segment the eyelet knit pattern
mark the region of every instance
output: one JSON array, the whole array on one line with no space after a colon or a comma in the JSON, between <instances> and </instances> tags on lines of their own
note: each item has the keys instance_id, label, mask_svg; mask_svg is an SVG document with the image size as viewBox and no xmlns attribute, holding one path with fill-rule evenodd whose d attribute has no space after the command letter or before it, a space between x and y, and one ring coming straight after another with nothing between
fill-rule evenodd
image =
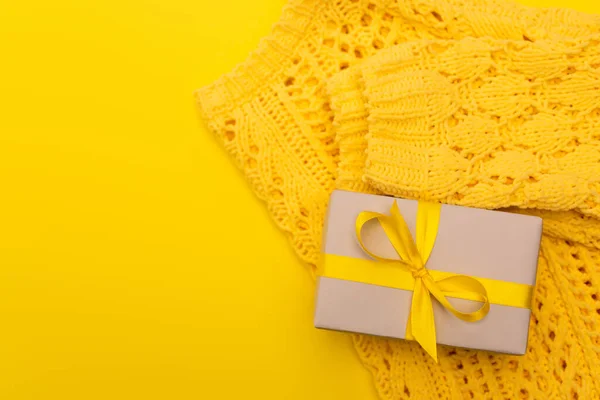
<instances>
[{"instance_id":1,"label":"eyelet knit pattern","mask_svg":"<svg viewBox=\"0 0 600 400\"><path fill-rule=\"evenodd\" d=\"M587 393L566 383L597 378L600 320L595 283L600 277L596 264L599 227L596 198L600 143L584 139L600 130L600 120L595 108L600 104L594 90L600 83L600 74L587 68L587 54L596 59L600 54L595 35L577 45L571 42L530 42L467 38L457 41L422 41L400 45L381 52L364 63L336 76L329 84L342 158L352 162L340 162L338 186L342 188L493 209L509 207L510 211L538 215L544 219L544 235L528 352L525 357L490 356L483 353L445 348L441 371L455 371L465 384L457 394L450 391L450 398L540 398L545 397L597 398L597 388ZM380 351L372 351L373 342L395 342L387 339L357 338L361 352L374 366L390 362ZM560 102L549 108L547 98L561 92ZM586 374L566 369L572 362L586 369ZM395 343L398 352L407 353L412 344ZM546 80L544 65L560 71ZM581 188L580 197L568 191L573 185L576 181ZM567 156L572 152L594 154L593 158ZM519 83L525 86L525 96L517 97ZM508 86L488 88L503 82ZM537 60L554 60L546 65ZM428 398L424 392L414 398ZM590 105L576 108L575 103Z\"/></svg>"},{"instance_id":2,"label":"eyelet knit pattern","mask_svg":"<svg viewBox=\"0 0 600 400\"><path fill-rule=\"evenodd\" d=\"M313 270L321 251L321 232L329 194L335 187L488 208L501 208L544 217L544 232L527 356L517 357L440 346L440 364L434 364L415 343L353 334L358 354L373 374L378 392L383 399L600 399L600 215L599 196L600 160L600 18L564 9L537 9L503 1L366 0L291 0L280 21L244 63L197 93L198 105L208 125L244 173L257 196L264 200L278 226L286 233L300 258Z\"/></svg>"},{"instance_id":3,"label":"eyelet knit pattern","mask_svg":"<svg viewBox=\"0 0 600 400\"><path fill-rule=\"evenodd\" d=\"M411 198L418 197L442 202L493 208L513 206L551 210L577 210L587 215L599 216L598 194L600 187L600 110L598 99L600 84L600 34L584 38L555 42L544 40L536 42L468 38L458 41L418 41L388 49L355 68L362 72L361 77L342 75L354 84L364 86L364 98L346 87L331 87L334 104L345 102L365 110L362 121L353 121L351 125L369 133L356 138L367 146L359 163L365 166L365 179L369 185L383 192ZM347 115L340 115L338 132L346 132ZM350 143L351 139L341 136L340 140Z\"/></svg>"}]
</instances>

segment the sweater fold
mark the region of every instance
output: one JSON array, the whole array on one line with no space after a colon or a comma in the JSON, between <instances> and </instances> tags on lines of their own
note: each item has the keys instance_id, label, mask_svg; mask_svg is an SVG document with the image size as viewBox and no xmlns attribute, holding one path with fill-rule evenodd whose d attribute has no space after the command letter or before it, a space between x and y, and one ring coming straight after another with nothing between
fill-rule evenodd
<instances>
[{"instance_id":1,"label":"sweater fold","mask_svg":"<svg viewBox=\"0 0 600 400\"><path fill-rule=\"evenodd\" d=\"M537 215L545 220L527 355L519 357L441 346L437 365L413 342L352 334L355 346L382 399L600 399L600 96L600 17L565 9L527 7L505 0L291 0L271 33L244 62L195 94L203 119L245 175L253 192L264 201L275 223L286 234L302 262L313 272L321 250L321 235L329 195L335 188Z\"/></svg>"}]
</instances>

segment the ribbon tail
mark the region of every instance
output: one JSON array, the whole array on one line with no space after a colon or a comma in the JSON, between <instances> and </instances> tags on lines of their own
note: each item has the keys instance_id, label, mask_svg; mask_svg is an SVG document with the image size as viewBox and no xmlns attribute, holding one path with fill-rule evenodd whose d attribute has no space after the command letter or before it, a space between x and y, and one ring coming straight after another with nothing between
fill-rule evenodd
<instances>
[{"instance_id":1,"label":"ribbon tail","mask_svg":"<svg viewBox=\"0 0 600 400\"><path fill-rule=\"evenodd\" d=\"M416 280L414 289L409 323L412 336L431 357L437 362L437 345L434 318L432 301L428 290L423 284L421 280Z\"/></svg>"},{"instance_id":2,"label":"ribbon tail","mask_svg":"<svg viewBox=\"0 0 600 400\"><path fill-rule=\"evenodd\" d=\"M412 313L411 311L407 320L406 330L405 335L405 339L408 340L415 340L415 339L412 333L412 326L411 321L412 317Z\"/></svg>"}]
</instances>

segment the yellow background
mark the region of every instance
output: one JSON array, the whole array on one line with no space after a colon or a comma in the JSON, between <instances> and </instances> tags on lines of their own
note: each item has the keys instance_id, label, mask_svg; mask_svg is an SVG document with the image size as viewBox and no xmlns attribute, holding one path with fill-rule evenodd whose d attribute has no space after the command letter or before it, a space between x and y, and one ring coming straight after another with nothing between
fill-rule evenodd
<instances>
[{"instance_id":1,"label":"yellow background","mask_svg":"<svg viewBox=\"0 0 600 400\"><path fill-rule=\"evenodd\" d=\"M0 399L51 399L367 399L376 397L368 373L359 364L348 336L312 328L313 283L238 172L198 119L191 93L242 61L278 18L284 0L193 0L102 0L8 1L0 1ZM566 5L582 10L600 12L600 6L569 0L529 1L529 5ZM226 273L218 252L224 252L237 273Z\"/></svg>"}]
</instances>

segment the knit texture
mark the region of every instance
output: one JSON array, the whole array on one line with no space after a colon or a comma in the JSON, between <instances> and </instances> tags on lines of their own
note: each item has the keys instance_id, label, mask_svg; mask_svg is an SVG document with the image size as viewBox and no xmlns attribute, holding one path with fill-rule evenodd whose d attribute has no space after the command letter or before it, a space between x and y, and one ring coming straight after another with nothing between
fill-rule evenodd
<instances>
[{"instance_id":1,"label":"knit texture","mask_svg":"<svg viewBox=\"0 0 600 400\"><path fill-rule=\"evenodd\" d=\"M597 41L549 43L467 38L459 41L423 41L401 45L383 51L366 62L336 76L329 84L342 158L352 162L341 162L339 187L349 189L493 209L508 207L513 211L544 217L545 228L528 353L526 357L494 357L486 362L480 362L481 352L464 352L456 364L458 350L443 348L442 370L454 370L467 384L462 390L462 397L489 398L597 398L597 390L589 391L567 385L579 378L566 372L566 365L588 358L587 379L597 377L598 323L597 293L593 282L598 281L597 252L597 189L600 161L598 144L587 140L595 132L600 133L600 118L595 91L599 84L600 74L590 73L586 63L600 56ZM494 386L479 372L482 364L493 367L495 378ZM566 323L576 314L578 318L593 317L586 322ZM570 276L557 281L547 270ZM566 53L572 56L567 67L559 62ZM479 354L469 363L462 362L467 353ZM413 344L397 344L402 353ZM588 258L589 266L580 259L584 252ZM544 382L544 389L537 387L531 382ZM415 398L428 398L426 393L419 393ZM560 92L554 103L548 99ZM518 97L519 87L527 93ZM554 373L564 369L565 377ZM369 338L366 354L371 355ZM567 308L578 303L579 310ZM384 358L372 364L386 363ZM560 319L566 324L554 325Z\"/></svg>"},{"instance_id":2,"label":"knit texture","mask_svg":"<svg viewBox=\"0 0 600 400\"><path fill-rule=\"evenodd\" d=\"M544 217L544 230L527 355L516 357L441 346L437 365L415 343L353 334L357 352L373 374L378 392L383 399L600 399L600 212L598 187L600 175L600 101L597 95L600 84L600 18L564 9L536 9L502 1L362 0L291 0L280 21L245 62L196 94L204 119L245 174L257 196L264 200L278 226L286 233L300 258L314 271L321 247L321 231L329 194L336 188L376 193L533 214Z\"/></svg>"}]
</instances>

